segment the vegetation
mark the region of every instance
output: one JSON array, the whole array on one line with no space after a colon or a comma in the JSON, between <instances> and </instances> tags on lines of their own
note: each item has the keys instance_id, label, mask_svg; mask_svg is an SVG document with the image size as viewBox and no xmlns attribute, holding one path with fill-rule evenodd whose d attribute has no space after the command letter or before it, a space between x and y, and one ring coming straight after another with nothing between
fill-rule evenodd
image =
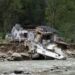
<instances>
[{"instance_id":1,"label":"vegetation","mask_svg":"<svg viewBox=\"0 0 75 75\"><path fill-rule=\"evenodd\" d=\"M74 29L75 25L75 0L35 0L37 1L33 0L0 0L0 31L2 36L2 32L4 34L7 32L9 32L14 24L19 23L24 26L27 25L50 25L50 26L55 28L60 32L60 36L61 35L67 39L73 40L74 43L75 41L75 27Z\"/></svg>"}]
</instances>

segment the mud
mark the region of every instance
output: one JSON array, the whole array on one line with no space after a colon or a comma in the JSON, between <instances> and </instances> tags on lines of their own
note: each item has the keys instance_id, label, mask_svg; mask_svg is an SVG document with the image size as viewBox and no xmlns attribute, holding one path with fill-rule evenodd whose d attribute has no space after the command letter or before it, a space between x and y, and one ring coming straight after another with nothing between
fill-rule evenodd
<instances>
[{"instance_id":1,"label":"mud","mask_svg":"<svg viewBox=\"0 0 75 75\"><path fill-rule=\"evenodd\" d=\"M7 53L9 51L21 53L19 52L26 52L26 51L25 47L23 43L13 42L15 43L0 43L0 52Z\"/></svg>"},{"instance_id":2,"label":"mud","mask_svg":"<svg viewBox=\"0 0 75 75\"><path fill-rule=\"evenodd\" d=\"M69 58L66 60L42 60L36 61L38 60L32 61L34 60L30 61L31 60L26 61L22 61L16 62L18 61L13 61L9 62L9 61L0 62L0 75L75 75L75 59L73 58Z\"/></svg>"}]
</instances>

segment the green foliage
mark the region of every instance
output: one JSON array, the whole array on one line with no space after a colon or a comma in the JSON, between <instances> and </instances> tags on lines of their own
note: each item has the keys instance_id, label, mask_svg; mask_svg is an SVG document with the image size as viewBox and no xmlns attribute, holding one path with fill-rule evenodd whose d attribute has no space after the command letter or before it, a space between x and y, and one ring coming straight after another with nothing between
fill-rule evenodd
<instances>
[{"instance_id":1,"label":"green foliage","mask_svg":"<svg viewBox=\"0 0 75 75\"><path fill-rule=\"evenodd\" d=\"M22 25L29 24L43 24L44 23L45 13L45 4L44 0L39 0L41 1L37 0L36 1L32 0L2 0L4 1L0 0L1 1L0 6L1 7L0 12L1 20L0 18L1 24L0 25L4 26L2 28L4 29L1 29L5 32L10 31L12 27L15 23L21 23Z\"/></svg>"},{"instance_id":2,"label":"green foliage","mask_svg":"<svg viewBox=\"0 0 75 75\"><path fill-rule=\"evenodd\" d=\"M50 26L55 28L60 32L60 36L61 35L67 39L74 40L75 42L75 37L74 39L75 35L75 0L0 0L0 32L4 33L5 34L7 32L9 32L14 24L19 23L23 25L23 26L26 25L30 24L35 25L42 25L40 24L46 25L50 25Z\"/></svg>"},{"instance_id":3,"label":"green foliage","mask_svg":"<svg viewBox=\"0 0 75 75\"><path fill-rule=\"evenodd\" d=\"M46 10L46 22L60 31L62 36L63 36L67 39L74 40L75 42L75 37L74 39L75 35L75 28L74 30L75 26L75 1L73 0L48 0L48 1L47 5L48 3Z\"/></svg>"}]
</instances>

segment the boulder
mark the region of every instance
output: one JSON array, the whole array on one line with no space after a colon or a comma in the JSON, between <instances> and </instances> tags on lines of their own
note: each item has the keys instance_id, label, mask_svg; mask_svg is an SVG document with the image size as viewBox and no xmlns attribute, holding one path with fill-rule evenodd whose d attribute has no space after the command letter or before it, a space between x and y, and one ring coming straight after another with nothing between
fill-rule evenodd
<instances>
[{"instance_id":1,"label":"boulder","mask_svg":"<svg viewBox=\"0 0 75 75\"><path fill-rule=\"evenodd\" d=\"M12 56L13 60L18 61L23 60L23 59L20 53L13 53Z\"/></svg>"},{"instance_id":2,"label":"boulder","mask_svg":"<svg viewBox=\"0 0 75 75\"><path fill-rule=\"evenodd\" d=\"M30 59L30 55L27 53L20 53L23 59L23 60L27 60Z\"/></svg>"}]
</instances>

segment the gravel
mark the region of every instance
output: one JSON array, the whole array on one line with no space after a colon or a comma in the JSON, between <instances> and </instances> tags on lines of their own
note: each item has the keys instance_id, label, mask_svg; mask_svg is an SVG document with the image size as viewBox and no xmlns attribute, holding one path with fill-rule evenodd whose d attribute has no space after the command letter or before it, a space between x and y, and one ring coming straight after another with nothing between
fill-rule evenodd
<instances>
[{"instance_id":1,"label":"gravel","mask_svg":"<svg viewBox=\"0 0 75 75\"><path fill-rule=\"evenodd\" d=\"M37 61L39 60L31 61L32 60L24 61L6 61L0 62L0 75L75 75L75 59L74 58L70 58L66 60L41 60Z\"/></svg>"}]
</instances>

